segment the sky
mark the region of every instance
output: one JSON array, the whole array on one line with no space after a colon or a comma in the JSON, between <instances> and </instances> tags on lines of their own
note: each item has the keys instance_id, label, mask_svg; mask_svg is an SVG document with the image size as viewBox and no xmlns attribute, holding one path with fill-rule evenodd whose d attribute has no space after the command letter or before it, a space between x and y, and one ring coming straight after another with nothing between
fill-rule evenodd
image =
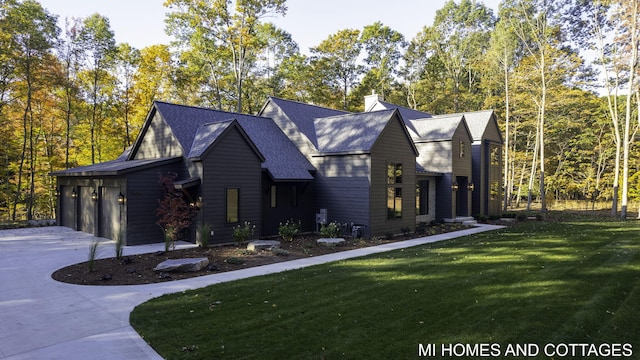
<instances>
[{"instance_id":1,"label":"sky","mask_svg":"<svg viewBox=\"0 0 640 360\"><path fill-rule=\"evenodd\" d=\"M425 26L431 25L436 11L444 6L447 0L287 0L288 11L285 17L275 17L265 19L290 33L299 46L302 53L308 54L308 48L317 46L320 42L339 30L350 28L359 29L378 21L403 34L407 40L411 39ZM59 26L64 29L65 18L84 17L98 13L108 18L118 43L126 42L139 49L156 44L168 44L172 39L164 33L165 13L169 10L162 5L165 0L39 0L43 7L53 14L59 16ZM500 0L478 0L493 10L496 15Z\"/></svg>"}]
</instances>

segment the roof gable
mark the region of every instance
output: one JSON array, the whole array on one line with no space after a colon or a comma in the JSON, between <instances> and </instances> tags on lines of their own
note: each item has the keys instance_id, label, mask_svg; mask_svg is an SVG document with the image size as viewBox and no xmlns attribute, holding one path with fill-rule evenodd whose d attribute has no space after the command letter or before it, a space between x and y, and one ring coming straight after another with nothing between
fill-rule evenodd
<instances>
[{"instance_id":1,"label":"roof gable","mask_svg":"<svg viewBox=\"0 0 640 360\"><path fill-rule=\"evenodd\" d=\"M223 121L200 125L198 128L191 147L188 157L193 160L200 160L207 155L206 154L212 150L217 142L227 133L233 129L237 130L256 154L262 163L266 160L263 155L258 149L235 119L233 120Z\"/></svg>"}]
</instances>

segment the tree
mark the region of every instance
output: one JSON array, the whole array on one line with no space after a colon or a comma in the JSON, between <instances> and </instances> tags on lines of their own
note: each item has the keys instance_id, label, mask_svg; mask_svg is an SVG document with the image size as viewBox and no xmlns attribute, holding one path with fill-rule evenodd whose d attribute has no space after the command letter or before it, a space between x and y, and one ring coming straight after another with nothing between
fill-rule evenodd
<instances>
[{"instance_id":1,"label":"tree","mask_svg":"<svg viewBox=\"0 0 640 360\"><path fill-rule=\"evenodd\" d=\"M511 75L518 61L520 45L517 36L514 34L508 19L509 14L503 9L495 28L491 35L490 45L489 50L484 62L485 68L489 69L483 78L483 86L486 87L496 86L500 88L499 93L504 94L503 98L504 114L505 123L504 128L505 134L504 138L503 181L504 196L503 203L503 211L506 211L510 201L513 184L512 160L510 156L511 136L510 129L510 87ZM485 105L488 105L488 101L485 101Z\"/></svg>"},{"instance_id":2,"label":"tree","mask_svg":"<svg viewBox=\"0 0 640 360\"><path fill-rule=\"evenodd\" d=\"M109 20L98 14L94 14L83 20L83 26L80 36L83 47L88 52L87 65L86 87L87 89L87 101L90 105L89 113L89 117L91 160L91 164L96 163L96 153L100 151L99 136L102 129L101 118L106 102L105 96L108 94L104 91L108 84L108 75L107 70L112 66L116 51L114 34L110 27Z\"/></svg>"},{"instance_id":3,"label":"tree","mask_svg":"<svg viewBox=\"0 0 640 360\"><path fill-rule=\"evenodd\" d=\"M175 188L174 181L177 176L176 174L168 174L160 177L159 182L163 192L163 197L158 201L159 205L155 212L158 217L157 224L161 226L165 234L165 250L175 249L175 243L183 234L184 230L188 229L193 221L194 211L184 199L182 191Z\"/></svg>"},{"instance_id":4,"label":"tree","mask_svg":"<svg viewBox=\"0 0 640 360\"><path fill-rule=\"evenodd\" d=\"M437 10L433 26L424 29L425 40L428 41L428 46L439 59L443 65L452 87L453 111L460 112L462 108L461 91L464 81L468 91L472 93L477 85L476 80L477 65L481 57L486 51L495 20L492 11L481 3L478 3L474 0L462 0L458 5L454 0L449 0L441 10Z\"/></svg>"},{"instance_id":5,"label":"tree","mask_svg":"<svg viewBox=\"0 0 640 360\"><path fill-rule=\"evenodd\" d=\"M256 55L261 46L259 38L255 35L261 19L267 16L277 14L284 15L286 11L285 0L248 0L231 2L231 0L166 0L164 5L175 10L167 15L167 32L196 49L201 48L202 44L210 44L209 52L215 49L224 55L230 66L235 82L236 111L242 113L242 85ZM203 52L196 52L200 58L204 58Z\"/></svg>"},{"instance_id":6,"label":"tree","mask_svg":"<svg viewBox=\"0 0 640 360\"><path fill-rule=\"evenodd\" d=\"M622 2L621 13L627 31L626 36L627 41L626 46L628 53L628 74L626 101L625 121L623 135L623 176L622 183L621 212L620 217L625 220L627 216L629 185L629 174L630 146L632 139L631 132L632 110L633 97L638 90L635 81L635 76L637 71L638 53L638 43L640 39L638 20L639 15L638 12L639 0L630 0Z\"/></svg>"},{"instance_id":7,"label":"tree","mask_svg":"<svg viewBox=\"0 0 640 360\"><path fill-rule=\"evenodd\" d=\"M315 71L326 83L329 88L341 91L343 109L348 110L347 96L349 91L355 83L358 77L362 72L362 66L357 64L357 60L361 52L362 44L359 39L360 31L355 29L345 29L337 32L321 42L318 46L310 49L313 55L311 59L311 64Z\"/></svg>"},{"instance_id":8,"label":"tree","mask_svg":"<svg viewBox=\"0 0 640 360\"><path fill-rule=\"evenodd\" d=\"M83 59L83 52L80 35L82 25L80 19L71 18L73 19L66 19L63 37L58 43L58 58L62 65L64 70L64 77L63 88L61 96L62 100L62 112L63 110L66 125L65 130L65 168L71 168L70 159L72 126L77 120L77 108L76 103L79 102L79 91L78 76Z\"/></svg>"},{"instance_id":9,"label":"tree","mask_svg":"<svg viewBox=\"0 0 640 360\"><path fill-rule=\"evenodd\" d=\"M0 25L3 33L11 33L10 47L14 52L8 56L13 57L15 76L20 83L20 88L14 90L15 96L19 98L22 108L22 116L21 151L17 173L17 182L15 195L13 200L12 219L16 220L18 202L26 201L26 213L27 219L32 219L33 215L35 184L35 151L33 97L38 86L43 86L46 82L40 82L37 75L52 48L59 31L56 25L56 17L50 14L42 8L40 4L32 0L27 0L21 3L13 3L8 7ZM26 199L22 198L23 191L22 187L25 165L28 165L29 175L29 187Z\"/></svg>"},{"instance_id":10,"label":"tree","mask_svg":"<svg viewBox=\"0 0 640 360\"><path fill-rule=\"evenodd\" d=\"M374 89L378 90L379 94L385 97L386 91L390 90L392 83L397 72L397 67L402 56L406 43L402 34L384 25L380 22L375 23L364 27L361 37L361 41L365 50L367 55L364 60L368 67L368 69L376 81Z\"/></svg>"},{"instance_id":11,"label":"tree","mask_svg":"<svg viewBox=\"0 0 640 360\"><path fill-rule=\"evenodd\" d=\"M549 70L551 60L549 53L552 47L558 44L558 26L553 24L551 20L557 19L560 13L558 3L549 3L545 0L515 0L511 6L512 13L511 24L515 33L525 46L525 50L534 61L538 73L539 95L534 98L538 108L538 117L537 132L540 173L540 179L539 184L541 205L543 213L547 211L546 202L545 179L545 118L547 107L547 93Z\"/></svg>"},{"instance_id":12,"label":"tree","mask_svg":"<svg viewBox=\"0 0 640 360\"><path fill-rule=\"evenodd\" d=\"M134 100L134 79L140 63L140 51L131 47L128 43L118 44L116 53L115 64L118 71L118 79L119 83L118 92L120 96L118 102L119 108L118 115L122 118L124 130L122 148L124 150L130 146L133 140L133 136L131 126L131 122L132 108Z\"/></svg>"}]
</instances>

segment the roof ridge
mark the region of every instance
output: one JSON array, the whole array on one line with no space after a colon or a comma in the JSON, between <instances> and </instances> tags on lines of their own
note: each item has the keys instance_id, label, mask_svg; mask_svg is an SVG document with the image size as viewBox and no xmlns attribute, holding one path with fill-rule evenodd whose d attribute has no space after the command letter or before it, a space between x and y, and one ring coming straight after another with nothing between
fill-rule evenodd
<instances>
[{"instance_id":1,"label":"roof ridge","mask_svg":"<svg viewBox=\"0 0 640 360\"><path fill-rule=\"evenodd\" d=\"M342 112L345 114L353 114L353 112L351 112L344 110L340 110L327 107L314 104L306 103L300 101L281 98L273 96L269 96L270 99L299 104L300 105L322 109L335 111Z\"/></svg>"},{"instance_id":2,"label":"roof ridge","mask_svg":"<svg viewBox=\"0 0 640 360\"><path fill-rule=\"evenodd\" d=\"M181 104L169 102L164 101L154 100L154 103L159 103L172 106L187 108L198 110L210 111L229 114L238 115L249 117L264 119L270 119L268 118L256 115L250 114L241 113L229 111L217 109L209 107Z\"/></svg>"}]
</instances>

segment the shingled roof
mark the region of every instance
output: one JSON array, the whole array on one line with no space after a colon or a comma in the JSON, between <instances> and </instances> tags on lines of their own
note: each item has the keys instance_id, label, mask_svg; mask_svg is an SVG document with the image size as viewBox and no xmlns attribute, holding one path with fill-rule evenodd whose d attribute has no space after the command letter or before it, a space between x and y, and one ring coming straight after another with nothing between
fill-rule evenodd
<instances>
[{"instance_id":1,"label":"shingled roof","mask_svg":"<svg viewBox=\"0 0 640 360\"><path fill-rule=\"evenodd\" d=\"M309 162L289 140L272 119L211 109L174 104L156 101L153 106L161 115L183 148L185 154L196 157L230 125L233 120L237 121L264 159L262 167L267 170L274 180L313 180L311 173L315 169Z\"/></svg>"},{"instance_id":2,"label":"shingled roof","mask_svg":"<svg viewBox=\"0 0 640 360\"><path fill-rule=\"evenodd\" d=\"M426 119L415 119L410 121L416 131L416 135L414 137L414 142L445 141L451 140L456 130L460 125L460 123L465 123L465 117L462 115L441 115Z\"/></svg>"},{"instance_id":3,"label":"shingled roof","mask_svg":"<svg viewBox=\"0 0 640 360\"><path fill-rule=\"evenodd\" d=\"M174 158L147 159L135 160L127 160L120 158L114 160L85 166L81 166L59 171L51 172L51 176L114 176L123 175L130 172L151 168L179 161L180 157Z\"/></svg>"},{"instance_id":4,"label":"shingled roof","mask_svg":"<svg viewBox=\"0 0 640 360\"><path fill-rule=\"evenodd\" d=\"M280 108L280 109L306 138L317 150L318 142L314 121L315 119L350 114L349 112L331 109L309 104L274 97L270 97L268 101L273 103Z\"/></svg>"},{"instance_id":5,"label":"shingled roof","mask_svg":"<svg viewBox=\"0 0 640 360\"><path fill-rule=\"evenodd\" d=\"M483 110L479 111L459 113L464 115L468 125L471 134L474 141L482 140L489 123L493 119L494 111L492 110Z\"/></svg>"},{"instance_id":6,"label":"shingled roof","mask_svg":"<svg viewBox=\"0 0 640 360\"><path fill-rule=\"evenodd\" d=\"M384 110L372 112L342 115L317 119L314 120L315 133L317 137L317 149L322 154L351 153L368 153L371 149L385 127L394 114L396 110Z\"/></svg>"}]
</instances>

